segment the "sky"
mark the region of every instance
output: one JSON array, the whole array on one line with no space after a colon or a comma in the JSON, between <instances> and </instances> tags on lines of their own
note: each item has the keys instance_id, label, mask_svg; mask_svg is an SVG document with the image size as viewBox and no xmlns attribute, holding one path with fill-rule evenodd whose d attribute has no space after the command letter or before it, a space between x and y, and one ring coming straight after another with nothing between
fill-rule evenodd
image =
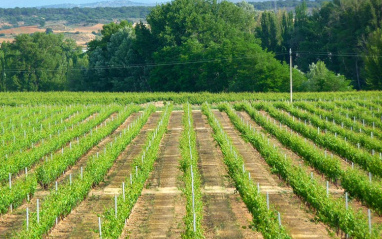
<instances>
[{"instance_id":1,"label":"sky","mask_svg":"<svg viewBox=\"0 0 382 239\"><path fill-rule=\"evenodd\" d=\"M4 8L25 7L34 7L48 5L60 4L71 3L76 4L91 3L105 1L107 0L31 0L0 0L0 8ZM131 0L132 2L149 3L155 3L155 0Z\"/></svg>"}]
</instances>

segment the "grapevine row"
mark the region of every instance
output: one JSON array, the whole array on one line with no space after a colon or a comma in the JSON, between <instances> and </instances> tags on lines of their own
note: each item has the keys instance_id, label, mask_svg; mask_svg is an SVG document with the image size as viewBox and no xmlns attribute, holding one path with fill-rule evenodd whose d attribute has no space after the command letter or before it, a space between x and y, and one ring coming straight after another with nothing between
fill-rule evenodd
<instances>
[{"instance_id":1,"label":"grapevine row","mask_svg":"<svg viewBox=\"0 0 382 239\"><path fill-rule=\"evenodd\" d=\"M9 173L14 174L18 173L20 170L24 170L25 167L30 167L37 161L43 157L51 152L59 149L73 139L80 136L88 131L109 117L109 115L121 109L119 106L111 106L104 111L95 119L89 121L84 124L80 125L68 130L53 136L49 141L39 146L34 148L27 152L23 152L19 154L14 155L14 157L10 158L6 161L0 166L0 181L8 180Z\"/></svg>"},{"instance_id":2,"label":"grapevine row","mask_svg":"<svg viewBox=\"0 0 382 239\"><path fill-rule=\"evenodd\" d=\"M339 159L328 157L319 149L305 142L302 137L291 133L281 129L277 126L270 122L255 110L247 103L235 104L235 108L239 110L245 110L257 124L261 126L268 132L275 136L279 141L300 156L318 171L334 181L340 180L341 186L353 196L365 203L370 207L374 209L380 214L382 214L382 190L380 187L380 183L375 181L369 183L369 177L364 173L359 170L348 167L346 170L341 169Z\"/></svg>"},{"instance_id":3,"label":"grapevine row","mask_svg":"<svg viewBox=\"0 0 382 239\"><path fill-rule=\"evenodd\" d=\"M319 127L322 129L326 129L333 134L340 135L345 138L355 146L359 143L361 145L365 148L370 150L370 151L374 150L378 150L378 152L382 152L382 145L381 141L376 139L371 135L367 136L357 133L353 131L347 130L334 124L330 122L327 122L314 115L312 115L296 109L284 103L276 103L273 105L277 108L282 109L288 112L295 117L301 118L303 120L308 120L314 126Z\"/></svg>"},{"instance_id":4,"label":"grapevine row","mask_svg":"<svg viewBox=\"0 0 382 239\"><path fill-rule=\"evenodd\" d=\"M324 134L320 133L320 130L305 124L301 122L295 121L290 117L284 114L277 110L272 106L268 104L262 103L256 103L252 105L257 109L263 109L269 113L272 117L278 120L282 123L288 126L292 129L298 132L305 137L310 139L317 144L329 149L335 152L342 157L346 158L351 161L356 163L362 167L366 171L378 176L382 177L382 162L377 155L373 156L368 152L364 150L355 147L351 145L343 139L334 136L330 134Z\"/></svg>"},{"instance_id":5,"label":"grapevine row","mask_svg":"<svg viewBox=\"0 0 382 239\"><path fill-rule=\"evenodd\" d=\"M159 149L162 138L166 131L173 106L171 105L167 105L155 130L148 135L145 144L144 150L133 160L131 168L135 170L132 175L136 175L130 179L130 186L122 190L123 191L117 198L117 214L114 208L110 208L103 213L102 228L102 236L106 238L118 238L120 235L124 227L126 219L130 216L131 211L141 193L145 183L150 173L159 154Z\"/></svg>"},{"instance_id":6,"label":"grapevine row","mask_svg":"<svg viewBox=\"0 0 382 239\"><path fill-rule=\"evenodd\" d=\"M44 187L46 187L52 182L64 171L69 167L75 164L80 157L89 150L100 142L105 137L110 134L130 116L133 112L137 112L140 108L137 106L129 106L128 108L119 113L118 117L114 118L106 127L102 127L98 129L94 132L91 130L89 134L81 139L77 144L70 144L69 150L64 151L60 154L55 154L53 159L46 163L40 166L36 169L37 179L40 184Z\"/></svg>"},{"instance_id":7,"label":"grapevine row","mask_svg":"<svg viewBox=\"0 0 382 239\"><path fill-rule=\"evenodd\" d=\"M379 238L379 230L373 230L370 235L367 219L360 213L356 214L351 208L346 209L344 200L335 199L330 196L326 196L326 188L314 179L312 179L306 171L301 167L295 166L290 159L286 157L274 147L270 146L264 136L258 131L253 131L249 126L242 122L230 106L226 104L220 106L228 115L234 125L242 134L260 153L274 171L278 174L293 188L294 192L306 201L311 207L315 209L318 218L325 223L334 228L339 228L350 236L356 238Z\"/></svg>"},{"instance_id":8,"label":"grapevine row","mask_svg":"<svg viewBox=\"0 0 382 239\"><path fill-rule=\"evenodd\" d=\"M197 151L196 138L196 133L193 127L193 120L191 107L188 103L183 106L184 111L183 122L184 129L181 136L180 142L180 146L182 158L181 163L181 169L183 173L182 181L185 183L185 187L183 191L186 197L187 202L186 207L186 215L184 219L186 229L183 235L186 238L203 238L203 230L201 225L203 218L203 208L202 195L200 187L201 183L201 176L198 167L198 162L199 156Z\"/></svg>"},{"instance_id":9,"label":"grapevine row","mask_svg":"<svg viewBox=\"0 0 382 239\"><path fill-rule=\"evenodd\" d=\"M224 156L224 161L228 168L229 175L235 181L235 185L247 207L253 216L254 224L257 230L261 232L265 238L291 238L286 232L283 226L279 224L276 211L272 210L268 210L266 199L258 190L256 185L250 178L248 173L246 170L242 170L242 166L244 163L243 159L236 149L231 140L221 127L220 122L216 119L207 103L202 104L202 111L208 117L208 121L214 132L214 137L220 146Z\"/></svg>"},{"instance_id":10,"label":"grapevine row","mask_svg":"<svg viewBox=\"0 0 382 239\"><path fill-rule=\"evenodd\" d=\"M36 213L31 213L29 224L29 228L24 227L22 231L17 234L17 238L41 238L55 223L58 218L62 218L69 214L74 207L84 199L92 187L92 186L97 185L103 180L105 175L112 166L114 162L119 155L126 147L138 134L143 126L147 121L149 117L155 108L150 106L143 112L142 116L131 124L131 127L117 138L113 144L109 144L104 152L97 157L93 156L89 161L82 175L79 175L72 180L72 183L67 182L56 190L52 189L50 194L45 198L39 213L40 219L38 223Z\"/></svg>"}]
</instances>

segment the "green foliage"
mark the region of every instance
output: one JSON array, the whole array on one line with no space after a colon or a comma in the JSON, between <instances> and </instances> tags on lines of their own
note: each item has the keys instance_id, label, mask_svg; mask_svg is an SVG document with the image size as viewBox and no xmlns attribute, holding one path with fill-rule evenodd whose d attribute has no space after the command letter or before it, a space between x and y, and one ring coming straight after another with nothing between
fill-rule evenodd
<instances>
[{"instance_id":1,"label":"green foliage","mask_svg":"<svg viewBox=\"0 0 382 239\"><path fill-rule=\"evenodd\" d=\"M194 93L184 92L180 93L170 92L155 92L135 93L137 92L121 93L77 92L42 92L38 93L32 92L13 92L11 93L0 93L0 105L11 106L21 105L36 106L48 104L64 105L71 104L112 104L114 103L124 105L131 103L141 104L153 101L171 101L177 104L182 104L188 102L194 104L201 104L205 102L214 103L224 101L257 100L273 101L290 100L290 93L255 93L251 92L237 93L216 93L202 92ZM361 99L366 99L375 102L382 103L381 95L381 91L357 92L352 91L350 92L322 92L300 93L293 93L293 101L318 101L318 99L326 101L341 100L353 101ZM371 123L373 122L373 118L363 115L364 119ZM382 128L382 122L375 122L376 126L380 124ZM357 112L353 116L359 117ZM353 114L351 111L349 115ZM378 107L373 108L377 109Z\"/></svg>"},{"instance_id":2,"label":"green foliage","mask_svg":"<svg viewBox=\"0 0 382 239\"><path fill-rule=\"evenodd\" d=\"M74 177L72 184L67 182L60 186L57 191L51 190L51 193L45 197L41 207L40 216L41 220L38 224L36 218L36 213L31 213L28 231L25 226L14 238L41 238L54 224L56 218L61 218L69 214L74 207L86 197L93 185L98 185L103 179L112 166L114 162L120 154L126 147L138 134L143 126L147 121L149 116L156 107L152 107L147 107L142 117L138 118L125 132L124 130L122 137L117 137L113 144L105 147L105 153L100 154L98 158L94 155L89 160L84 171L82 179L80 176ZM121 227L114 226L117 229Z\"/></svg>"},{"instance_id":3,"label":"green foliage","mask_svg":"<svg viewBox=\"0 0 382 239\"><path fill-rule=\"evenodd\" d=\"M163 136L166 132L173 105L167 105L161 116L161 119L158 123L156 129L148 134L145 142L144 149L133 161L132 168L136 170L132 178L126 178L125 182L131 182L126 184L125 192L125 199L123 193L119 194L117 201L117 218L115 215L115 208L109 208L104 212L103 217L104 217L102 227L102 236L106 238L118 238L123 230L126 220L129 216L144 187L145 183L154 167L154 164L159 155L160 144ZM144 117L146 122L151 112L156 109L151 104L146 110ZM97 163L93 161L95 165Z\"/></svg>"},{"instance_id":4,"label":"green foliage","mask_svg":"<svg viewBox=\"0 0 382 239\"><path fill-rule=\"evenodd\" d=\"M16 25L18 21L23 21L27 25L39 25L43 27L46 21L66 21L68 25L83 23L83 22L94 24L106 21L110 22L116 19L136 19L138 18L143 19L148 15L152 8L153 7L135 6L128 7L108 7L86 8L11 8L5 9L0 7L0 19L6 22L9 22Z\"/></svg>"},{"instance_id":5,"label":"green foliage","mask_svg":"<svg viewBox=\"0 0 382 239\"><path fill-rule=\"evenodd\" d=\"M46 29L45 33L48 34L52 34L53 33L53 29L51 28L46 28Z\"/></svg>"},{"instance_id":6,"label":"green foliage","mask_svg":"<svg viewBox=\"0 0 382 239\"><path fill-rule=\"evenodd\" d=\"M310 71L306 73L307 80L302 84L301 88L305 91L348 91L352 90L351 81L346 79L341 75L335 75L335 73L327 69L325 63L322 61L318 61L316 64L312 63L309 67Z\"/></svg>"},{"instance_id":7,"label":"green foliage","mask_svg":"<svg viewBox=\"0 0 382 239\"><path fill-rule=\"evenodd\" d=\"M329 70L340 73L351 80L353 86L359 90L367 88L366 79L379 79L374 76L372 78L369 73L361 74L363 68L366 63L365 59L358 56L362 49L365 40L370 33L381 27L382 11L382 2L379 0L367 0L361 1L350 0L344 1L323 2L320 8L309 11L308 6L312 2L308 1L304 1L295 7L295 15L294 22L287 20L292 18L285 11L273 12L266 12L261 15L258 21L260 22L256 32L256 36L262 39L262 47L281 54L278 58L281 61L285 61L285 55L291 47L293 51L293 64L298 66L301 70L305 72L309 70L309 65L313 62L324 61ZM374 40L370 40L368 49L374 47L378 49L378 43ZM374 71L373 75L378 72L371 68L373 63L368 63L368 70L366 72ZM286 29L285 34L283 34L283 29Z\"/></svg>"},{"instance_id":8,"label":"green foliage","mask_svg":"<svg viewBox=\"0 0 382 239\"><path fill-rule=\"evenodd\" d=\"M253 2L249 2L255 9L260 11L267 10L274 10L275 8L280 9L286 9L290 10L301 4L301 1L291 0L279 0L277 1L265 1ZM307 7L311 9L312 8L316 8L320 6L322 2L327 1L332 1L330 0L315 0L313 1L307 1Z\"/></svg>"},{"instance_id":9,"label":"green foliage","mask_svg":"<svg viewBox=\"0 0 382 239\"><path fill-rule=\"evenodd\" d=\"M45 19L43 18L41 18L39 22L39 26L42 27L44 27L46 23Z\"/></svg>"},{"instance_id":10,"label":"green foliage","mask_svg":"<svg viewBox=\"0 0 382 239\"><path fill-rule=\"evenodd\" d=\"M65 131L56 134L51 137L49 136L49 142L42 145L42 147L35 147L31 150L12 155L9 159L1 165L0 170L0 181L7 179L9 173L15 174L22 170L26 167L30 167L36 163L40 159L49 153L58 150L69 142L75 138L80 136L89 131L108 117L112 113L116 111L120 106L115 105L106 110L103 111L98 118L91 120L79 128L69 128ZM69 126L64 125L65 127Z\"/></svg>"},{"instance_id":11,"label":"green foliage","mask_svg":"<svg viewBox=\"0 0 382 239\"><path fill-rule=\"evenodd\" d=\"M68 84L68 71L71 66L75 68L81 53L81 49L75 45L74 40L65 40L63 35L48 34L42 33L35 33L30 35L26 34L22 34L15 37L14 43L6 43L1 45L0 54L0 61L2 64L1 68L2 72L1 77L1 89L4 91L41 91L64 90L69 89Z\"/></svg>"},{"instance_id":12,"label":"green foliage","mask_svg":"<svg viewBox=\"0 0 382 239\"><path fill-rule=\"evenodd\" d=\"M145 78L144 68L133 66L142 60L141 53L143 49L139 49L135 44L139 39L145 38L145 33L144 32L136 36L134 29L128 22L122 22L119 24L112 23L104 26L104 28L101 32L103 36L101 40L95 40L90 43L91 47L89 53L89 69L86 76L84 85L82 90L111 91L136 91L147 90L148 87ZM146 29L143 24L140 24L138 28L142 31ZM146 47L144 44L142 47Z\"/></svg>"},{"instance_id":13,"label":"green foliage","mask_svg":"<svg viewBox=\"0 0 382 239\"><path fill-rule=\"evenodd\" d=\"M252 35L254 28L248 29L247 26L253 26L254 12L245 9L225 1L219 4L198 0L193 1L176 1L154 9L148 17L148 22L151 27L153 35L161 45L153 55L154 61L161 65L152 68L150 76L150 87L162 91L201 91L206 90L214 92L225 91L284 91L287 84L288 70L273 59L273 55L265 52L260 48L258 42ZM191 14L183 14L183 9L189 9Z\"/></svg>"},{"instance_id":14,"label":"green foliage","mask_svg":"<svg viewBox=\"0 0 382 239\"><path fill-rule=\"evenodd\" d=\"M261 194L255 185L254 181L248 176L248 171L243 170L244 161L242 157L238 152L235 145L232 142L212 112L208 104L204 103L202 106L202 111L207 117L209 123L213 130L215 139L218 143L224 156L224 161L228 168L229 175L235 183L235 185L248 209L251 213L253 217L253 221L257 231L261 232L264 238L275 238L286 239L291 238L288 234L283 226L279 224L276 211L273 209L267 207L265 196ZM272 153L272 157L276 160L282 161L282 157L276 158L276 154ZM237 115L234 124L238 123L238 119ZM258 135L259 139L260 135Z\"/></svg>"},{"instance_id":15,"label":"green foliage","mask_svg":"<svg viewBox=\"0 0 382 239\"><path fill-rule=\"evenodd\" d=\"M201 176L198 167L198 159L199 159L196 142L196 133L193 127L192 109L189 103L183 105L184 112L182 120L184 128L181 135L180 143L180 147L182 158L180 162L180 167L183 172L182 180L185 184L185 186L182 190L187 200L186 209L187 212L183 220L186 228L184 233L182 233L182 238L204 238L202 225L203 217L203 210L202 193L200 188L201 180ZM195 232L194 229L194 212L195 214ZM192 193L194 189L194 200ZM193 175L190 174L192 170Z\"/></svg>"},{"instance_id":16,"label":"green foliage","mask_svg":"<svg viewBox=\"0 0 382 239\"><path fill-rule=\"evenodd\" d=\"M126 27L131 27L131 24L128 23L128 21L121 21L119 24L112 22L108 24L103 25L101 32L102 36L102 39L98 40L98 39L93 40L88 43L88 52L91 53L97 49L97 48L101 48L102 51L106 51L107 45L107 44L114 33L117 33L119 29L122 29Z\"/></svg>"},{"instance_id":17,"label":"green foliage","mask_svg":"<svg viewBox=\"0 0 382 239\"><path fill-rule=\"evenodd\" d=\"M69 167L73 166L81 156L92 148L96 145L120 126L126 119L130 114L139 110L139 107L133 106L119 112L118 116L105 126L98 129L95 132L91 129L89 134L81 138L81 141L76 144L70 145L69 149L63 150L61 154L55 155L53 161L48 164L44 164L36 169L37 180L42 186L46 187L59 177L61 173L65 171Z\"/></svg>"},{"instance_id":18,"label":"green foliage","mask_svg":"<svg viewBox=\"0 0 382 239\"><path fill-rule=\"evenodd\" d=\"M323 134L321 129L310 126L305 125L301 122L296 122L289 116L278 111L272 106L268 104L259 103L261 104L254 104L255 108L259 110L262 109L266 110L271 116L290 127L292 129L298 132L305 137L310 139L319 145L335 152L340 156L358 164L360 167L366 171L382 177L382 162L379 156L370 154L369 151L362 149L358 149L357 146L350 144L344 139L342 139L328 132Z\"/></svg>"},{"instance_id":19,"label":"green foliage","mask_svg":"<svg viewBox=\"0 0 382 239\"><path fill-rule=\"evenodd\" d=\"M289 82L289 70L287 65L281 64L274 59L274 55L261 49L259 42L254 36L256 13L250 5L242 3L237 6L227 1L219 3L202 0L178 0L158 6L151 11L147 18L149 29L141 23L133 30L124 33L117 31L127 26L112 23L104 27L101 40L95 40L89 43L89 59L90 63L85 90L106 91L145 91L149 90L162 91L210 91L214 92L229 91L287 91ZM297 90L305 77L296 70L295 85Z\"/></svg>"},{"instance_id":20,"label":"green foliage","mask_svg":"<svg viewBox=\"0 0 382 239\"><path fill-rule=\"evenodd\" d=\"M380 27L378 29L371 33L368 38L366 44L363 57L365 65L364 74L366 78L366 83L370 89L382 90L382 31Z\"/></svg>"},{"instance_id":21,"label":"green foliage","mask_svg":"<svg viewBox=\"0 0 382 239\"><path fill-rule=\"evenodd\" d=\"M238 129L261 154L267 162L274 170L278 174L293 188L294 193L302 197L308 204L316 210L318 219L335 229L340 229L354 238L380 238L380 230L379 225L370 235L366 217L359 212L355 213L351 208L345 209L345 204L342 199L325 195L325 187L317 180L310 177L308 172L301 167L294 165L290 159L286 157L284 158L282 153L277 149L268 144L266 137L261 137L261 133L252 131L249 126L239 120L239 118L226 104L219 107L225 110ZM289 141L288 145L300 144L300 146L294 146L292 150L297 150L310 158L308 161L319 166L320 170L324 169L329 175L341 174L338 161L328 159L326 163L319 162L320 158L315 156L313 150L322 154L322 152L308 145L300 139L296 142L291 142L287 139L283 137L282 141L284 143ZM376 184L370 185L362 174L356 173L358 181L347 182L346 189L350 189L353 194L356 190L352 187L365 189L357 193L367 195L361 198L368 201L369 205L377 205L369 199L375 199L381 194L381 190L376 190ZM269 112L269 108L266 103L262 104L254 104L260 107L255 110L247 103L235 105L239 109L245 109L252 118L259 124L266 127L268 131L271 128L272 134L276 133L280 138L282 133L265 117L260 114L258 110L263 107ZM295 124L290 120L288 125ZM346 172L345 177L351 176ZM311 152L305 152L304 148ZM372 192L373 196L367 196ZM271 116L274 115L272 110ZM278 121L281 118L277 117ZM366 189L368 193L365 193Z\"/></svg>"}]
</instances>

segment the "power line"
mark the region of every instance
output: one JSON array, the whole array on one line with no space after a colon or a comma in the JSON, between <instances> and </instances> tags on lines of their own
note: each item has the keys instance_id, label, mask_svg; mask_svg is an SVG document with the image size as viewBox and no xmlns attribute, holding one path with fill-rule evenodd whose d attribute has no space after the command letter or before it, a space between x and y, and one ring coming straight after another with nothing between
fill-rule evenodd
<instances>
[{"instance_id":1,"label":"power line","mask_svg":"<svg viewBox=\"0 0 382 239\"><path fill-rule=\"evenodd\" d=\"M89 69L97 70L112 69L123 69L128 68L151 67L163 66L184 65L190 64L207 63L233 60L252 59L261 58L265 55L259 54L259 55L247 57L241 57L223 58L219 58L209 59L194 61L183 61L185 62L177 61L161 63L148 63L140 64L118 65L108 65L96 67L89 67L85 69ZM63 69L40 69L26 70L22 70L14 68L8 68L4 71L7 72L33 72L40 71L53 72L60 71ZM84 70L84 68L70 68L70 70ZM277 54L273 54L276 56L281 55L285 55L288 53L279 53Z\"/></svg>"},{"instance_id":2,"label":"power line","mask_svg":"<svg viewBox=\"0 0 382 239\"><path fill-rule=\"evenodd\" d=\"M205 63L209 63L223 61L230 61L248 59L253 59L260 58L264 56L263 54L259 54L254 56L242 57L219 58L198 60L190 61L177 61L158 63L146 63L138 64L118 65L114 65L110 64L102 66L86 67L77 67L69 68L70 71L95 70L106 70L119 69L134 68L149 67L168 66L183 65ZM304 55L324 56L331 57L375 57L382 58L382 55L367 54L347 53L316 52L304 51L297 51L293 53L298 56L299 54ZM56 72L64 70L62 69L38 69L26 70L14 68L8 68L2 71L9 73L15 73L38 72L36 71L45 72ZM288 52L278 52L272 54L275 56L289 55Z\"/></svg>"}]
</instances>

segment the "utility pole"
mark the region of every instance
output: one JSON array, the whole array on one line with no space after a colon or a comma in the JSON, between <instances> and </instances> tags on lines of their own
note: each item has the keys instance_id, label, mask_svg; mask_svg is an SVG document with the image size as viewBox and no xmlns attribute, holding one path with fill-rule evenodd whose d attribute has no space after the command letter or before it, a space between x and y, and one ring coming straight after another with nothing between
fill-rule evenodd
<instances>
[{"instance_id":1,"label":"utility pole","mask_svg":"<svg viewBox=\"0 0 382 239\"><path fill-rule=\"evenodd\" d=\"M292 75L292 52L291 47L289 52L290 56L290 101L292 104L293 100L293 94L292 90L293 92Z\"/></svg>"}]
</instances>

